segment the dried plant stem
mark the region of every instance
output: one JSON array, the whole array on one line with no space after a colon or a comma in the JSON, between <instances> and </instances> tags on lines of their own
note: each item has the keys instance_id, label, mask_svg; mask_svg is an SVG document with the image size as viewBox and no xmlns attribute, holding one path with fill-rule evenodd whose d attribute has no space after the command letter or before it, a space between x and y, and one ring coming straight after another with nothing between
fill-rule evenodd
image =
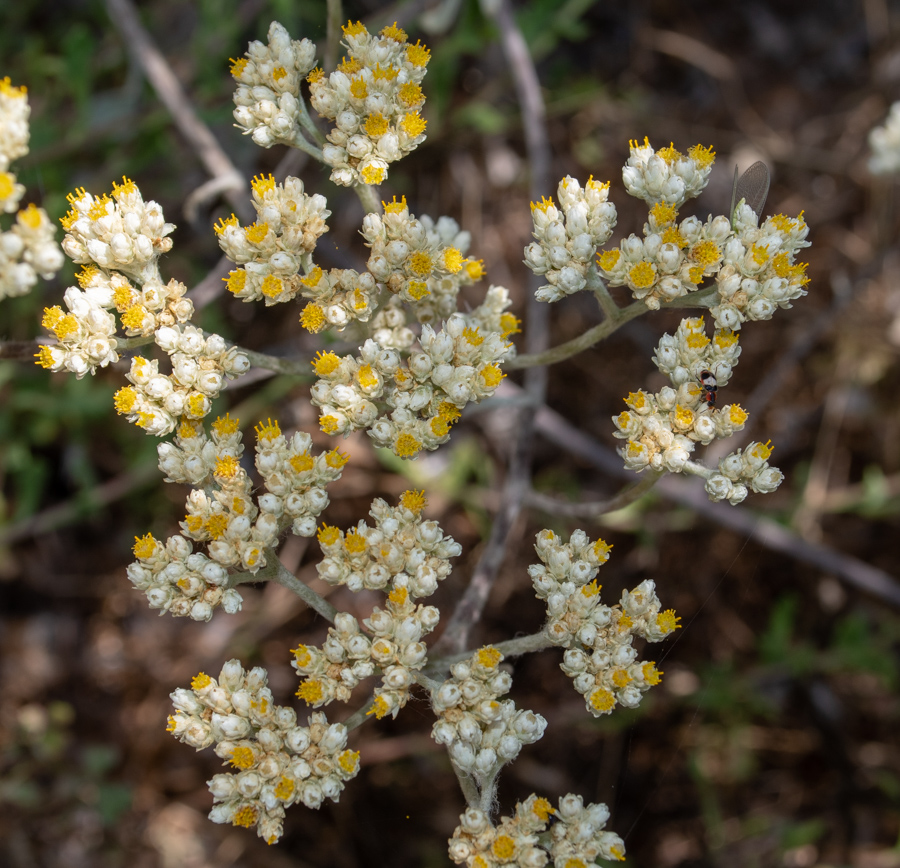
<instances>
[{"instance_id":1,"label":"dried plant stem","mask_svg":"<svg viewBox=\"0 0 900 868\"><path fill-rule=\"evenodd\" d=\"M625 508L638 500L651 490L656 483L667 472L649 469L642 472L637 481L628 485L613 497L605 501L583 502L564 502L532 490L525 495L529 505L555 515L597 517Z\"/></svg>"}]
</instances>

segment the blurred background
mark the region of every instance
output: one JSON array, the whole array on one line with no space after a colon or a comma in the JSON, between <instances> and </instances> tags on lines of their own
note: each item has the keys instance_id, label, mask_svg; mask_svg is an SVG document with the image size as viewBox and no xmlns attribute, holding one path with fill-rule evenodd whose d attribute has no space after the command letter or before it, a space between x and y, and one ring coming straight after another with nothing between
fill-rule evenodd
<instances>
[{"instance_id":1,"label":"blurred background","mask_svg":"<svg viewBox=\"0 0 900 868\"><path fill-rule=\"evenodd\" d=\"M886 0L630 2L539 0L513 6L542 83L552 158L550 196L564 175L609 181L620 219L614 240L641 229L647 210L620 186L629 139L712 145L719 156L707 191L681 214L728 213L733 169L763 159L773 178L765 213L803 214L810 228L808 296L769 322L744 327L741 362L721 399L751 410L749 430L727 446L771 438L785 482L777 493L710 511L697 479L685 479L601 520L525 509L473 642L483 644L540 629L544 614L526 575L536 531L583 529L616 545L600 576L607 603L648 577L683 620L676 637L645 652L666 674L638 708L594 721L560 669L558 650L514 661L514 701L547 717L548 733L502 774L501 814L534 790L554 800L570 790L608 805L632 866L841 866L900 867L900 763L898 682L900 513L900 268L896 180L869 175L867 135L900 96L900 4ZM244 611L203 624L157 616L124 577L135 535L175 533L187 491L160 481L155 442L112 412L112 395L123 383L124 363L81 381L22 362L0 360L0 864L13 868L441 865L463 802L446 756L428 738L432 721L425 701L412 702L396 720L367 724L350 737L365 765L336 805L288 811L282 843L270 848L246 830L212 825L206 781L222 767L210 750L197 754L165 733L170 692L201 670L215 675L229 657L267 667L277 701L289 705L297 683L288 648L323 639L327 626L280 586L246 587ZM116 3L18 0L0 10L0 75L29 88L32 152L14 165L28 194L57 220L76 186L98 195L126 174L178 225L162 274L196 287L220 260L212 223L237 208L217 198L185 210L185 199L210 177L146 79ZM381 198L405 195L413 213L455 217L474 239L468 255L484 259L490 282L507 286L522 317L529 275L520 259L531 233L529 173L521 113L496 29L473 0L443 3L348 3L343 14L375 31L394 21L433 50L425 88L428 141L391 171ZM397 465L354 436L341 445L352 457L324 518L343 528L365 516L371 499L425 485L432 517L465 549L435 601L447 612L466 586L488 533L504 471L507 410L467 414L446 447L411 464ZM275 20L324 46L325 3L281 0L145 0L139 19L221 147L245 178L276 169L285 149L261 150L233 127L229 64ZM634 321L607 341L549 370L548 405L617 465L612 422L628 392L664 384L649 358L662 332L676 329L681 313L666 310ZM294 313L210 295L196 323L252 349L304 358L323 345L300 329ZM544 432L534 438L534 489L564 501L598 501L619 491L624 479ZM218 401L248 429L267 416L320 436L305 381L276 377L240 383ZM329 184L328 172L300 157L290 170L327 198L334 217L316 255L321 265L363 268L367 253L357 232L363 211L352 193ZM0 305L0 340L25 342L39 336L42 307L59 304L74 272L68 263L56 281ZM574 337L600 320L594 299L584 292L549 308L552 345ZM280 553L285 564L317 589L317 544L291 538ZM365 617L378 598L328 591L333 604ZM487 283L464 292L476 305Z\"/></svg>"}]
</instances>

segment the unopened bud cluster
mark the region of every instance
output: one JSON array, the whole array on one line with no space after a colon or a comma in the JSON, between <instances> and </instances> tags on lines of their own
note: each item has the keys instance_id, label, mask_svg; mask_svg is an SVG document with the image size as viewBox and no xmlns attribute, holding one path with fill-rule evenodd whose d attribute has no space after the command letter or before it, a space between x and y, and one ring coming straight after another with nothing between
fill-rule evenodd
<instances>
[{"instance_id":1,"label":"unopened bud cluster","mask_svg":"<svg viewBox=\"0 0 900 868\"><path fill-rule=\"evenodd\" d=\"M498 332L480 333L480 329L470 327L464 314L453 314L438 333L426 323L419 339L420 350L413 350L405 361L396 350L381 347L371 338L361 347L359 357L320 353L313 364L319 379L311 389L311 402L320 408L320 427L328 434L345 434L365 427L377 446L389 448L399 457L412 458L422 449L433 450L449 439L451 426L467 403L480 401L493 394L503 378L499 363L510 355L511 344Z\"/></svg>"},{"instance_id":2,"label":"unopened bud cluster","mask_svg":"<svg viewBox=\"0 0 900 868\"><path fill-rule=\"evenodd\" d=\"M347 729L340 723L329 724L323 713L312 713L308 726L298 725L295 710L274 704L266 673L260 666L245 672L237 659L225 663L218 680L200 672L192 681L190 689L179 689L170 694L176 711L170 716L168 729L176 738L198 750L214 745L215 754L239 771L217 774L207 783L215 801L209 817L213 822L257 829L257 834L271 845L281 837L285 809L298 802L317 809L326 798L338 802L345 783L359 772L359 753L347 748Z\"/></svg>"},{"instance_id":3,"label":"unopened bud cluster","mask_svg":"<svg viewBox=\"0 0 900 868\"><path fill-rule=\"evenodd\" d=\"M548 198L531 204L535 241L525 248L525 263L536 274L545 277L549 284L539 288L536 293L537 300L553 302L585 288L596 249L608 241L617 222L617 213L614 204L608 201L609 183L602 183L589 179L583 190L576 179L566 176L558 186L559 208Z\"/></svg>"},{"instance_id":4,"label":"unopened bud cluster","mask_svg":"<svg viewBox=\"0 0 900 868\"><path fill-rule=\"evenodd\" d=\"M419 114L426 100L421 86L430 56L429 50L418 43L410 46L405 32L394 24L381 30L378 36L372 36L360 22L349 22L343 28L344 44L349 54L329 76L317 68L309 76L311 104L322 117L334 121L335 126L327 136L328 142L323 149L324 161L332 167L331 180L336 184L350 186L360 182L372 185L381 184L388 176L388 165L414 150L425 138L426 121Z\"/></svg>"},{"instance_id":5,"label":"unopened bud cluster","mask_svg":"<svg viewBox=\"0 0 900 868\"><path fill-rule=\"evenodd\" d=\"M502 765L516 758L524 745L539 741L548 723L541 715L527 710L517 710L512 699L497 700L511 689L512 681L510 674L498 666L504 658L500 651L489 646L476 651L470 659L454 664L451 668L451 677L432 693L432 707L438 718L432 729L432 736L437 743L446 746L451 760L458 768L481 783L494 777Z\"/></svg>"},{"instance_id":6,"label":"unopened bud cluster","mask_svg":"<svg viewBox=\"0 0 900 868\"><path fill-rule=\"evenodd\" d=\"M392 507L379 497L374 500L369 513L375 521L375 527L369 527L362 519L354 529L344 532L324 524L317 535L325 558L317 565L319 577L332 585L346 585L353 593L363 589L391 591L402 588L413 599L430 596L437 588L438 583L449 575L452 568L449 559L461 555L461 545L445 534L435 520L424 520L422 513L427 502L421 492L408 491L401 495L399 506Z\"/></svg>"},{"instance_id":7,"label":"unopened bud cluster","mask_svg":"<svg viewBox=\"0 0 900 868\"><path fill-rule=\"evenodd\" d=\"M591 541L583 531L575 530L566 544L550 530L544 530L537 535L535 548L543 564L530 565L529 570L537 596L546 601L549 616L544 630L554 644L566 648L562 669L572 679L576 690L584 697L587 710L595 716L611 713L615 705L636 708L646 690L659 683L661 674L652 662L640 663L633 645L634 636L639 636L650 642L660 641L680 626L673 610L661 612L653 581L647 579L631 592L624 591L619 605L610 607L600 601L600 587L595 580L599 567L608 560L610 547L603 540Z\"/></svg>"},{"instance_id":8,"label":"unopened bud cluster","mask_svg":"<svg viewBox=\"0 0 900 868\"><path fill-rule=\"evenodd\" d=\"M318 240L329 229L325 221L332 214L326 207L325 197L319 194L310 196L304 192L303 181L294 177L286 178L284 184L277 184L271 175L254 177L252 184L252 203L257 213L257 220L251 226L241 227L235 215L215 225L219 245L228 258L242 267L231 271L225 280L229 291L246 302L264 299L267 306L290 301L300 293L305 294L301 272L310 268L310 257Z\"/></svg>"},{"instance_id":9,"label":"unopened bud cluster","mask_svg":"<svg viewBox=\"0 0 900 868\"><path fill-rule=\"evenodd\" d=\"M767 463L772 451L771 443L751 442L747 447L727 455L718 462L717 470L708 473L705 488L712 501L726 500L734 506L746 498L750 490L760 494L770 493L779 487L784 478L783 472Z\"/></svg>"},{"instance_id":10,"label":"unopened bud cluster","mask_svg":"<svg viewBox=\"0 0 900 868\"><path fill-rule=\"evenodd\" d=\"M255 40L249 44L245 57L232 61L231 73L238 84L234 96L236 125L252 138L257 145L268 148L276 144L294 144L299 134L297 127L302 104L300 83L315 64L316 47L309 39L292 40L284 27L273 21L268 29L268 45Z\"/></svg>"},{"instance_id":11,"label":"unopened bud cluster","mask_svg":"<svg viewBox=\"0 0 900 868\"><path fill-rule=\"evenodd\" d=\"M31 204L17 213L15 224L8 230L0 233L0 299L24 295L35 285L39 276L46 280L51 279L62 266L64 260L61 249L55 240L55 229L43 209ZM0 80L0 213L16 213L25 188L10 169L11 162L28 153L30 108L25 87L14 87L8 77Z\"/></svg>"},{"instance_id":12,"label":"unopened bud cluster","mask_svg":"<svg viewBox=\"0 0 900 868\"><path fill-rule=\"evenodd\" d=\"M449 842L449 855L454 864L486 868L515 865L521 868L542 868L550 862L561 868L576 868L595 864L598 858L611 861L625 861L625 844L618 835L604 829L610 815L606 804L584 804L580 796L570 793L560 797L556 810L546 798L532 794L523 802L517 803L514 817L502 817L495 827L488 814L474 807L468 808L460 817L460 823ZM550 823L552 816L557 822Z\"/></svg>"}]
</instances>

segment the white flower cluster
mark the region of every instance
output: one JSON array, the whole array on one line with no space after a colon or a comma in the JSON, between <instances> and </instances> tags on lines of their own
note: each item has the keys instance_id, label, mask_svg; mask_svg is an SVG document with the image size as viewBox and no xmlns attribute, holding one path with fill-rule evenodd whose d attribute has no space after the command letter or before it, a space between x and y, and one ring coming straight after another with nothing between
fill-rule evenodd
<instances>
[{"instance_id":1,"label":"white flower cluster","mask_svg":"<svg viewBox=\"0 0 900 868\"><path fill-rule=\"evenodd\" d=\"M331 503L325 487L341 476L348 458L336 449L312 457L312 439L308 433L296 431L288 442L277 423L270 420L267 425L257 427L258 438L255 465L268 492L258 497L260 512L277 518L280 527L290 524L292 534L309 538L316 533L316 519Z\"/></svg>"},{"instance_id":2,"label":"white flower cluster","mask_svg":"<svg viewBox=\"0 0 900 868\"><path fill-rule=\"evenodd\" d=\"M0 299L24 295L34 286L39 276L46 280L52 278L61 267L64 260L61 249L55 240L55 229L44 210L32 204L18 212L15 225L6 232L0 232ZM30 133L28 121L30 110L25 88L12 86L8 77L0 80L0 213L15 213L26 190L9 169L12 162L27 153Z\"/></svg>"},{"instance_id":3,"label":"white flower cluster","mask_svg":"<svg viewBox=\"0 0 900 868\"><path fill-rule=\"evenodd\" d=\"M678 209L689 199L698 196L706 186L716 154L711 149L698 144L690 149L687 155L683 155L672 146L655 151L646 137L642 146L636 141L630 141L630 155L623 170L623 181L629 194L644 201L650 206L659 203L665 203Z\"/></svg>"},{"instance_id":4,"label":"white flower cluster","mask_svg":"<svg viewBox=\"0 0 900 868\"><path fill-rule=\"evenodd\" d=\"M108 271L120 271L141 284L149 280L158 279L157 261L159 256L172 248L172 240L168 237L176 226L166 222L160 205L152 200L145 203L136 184L124 177L121 186L113 182L113 194L95 197L81 189L67 196L71 209L61 221L67 233L62 244L65 253L77 264L94 264Z\"/></svg>"},{"instance_id":5,"label":"white flower cluster","mask_svg":"<svg viewBox=\"0 0 900 868\"><path fill-rule=\"evenodd\" d=\"M794 257L800 249L811 246L806 239L809 229L802 216L791 218L781 214L769 217L759 227L757 215L745 202L736 208L734 219L735 235L724 245L721 264L716 277L718 303L709 309L717 328L740 329L742 322L769 320L777 309L787 309L793 307L790 302L807 294L805 287L810 281L805 272L806 263L794 263Z\"/></svg>"},{"instance_id":6,"label":"white flower cluster","mask_svg":"<svg viewBox=\"0 0 900 868\"><path fill-rule=\"evenodd\" d=\"M470 233L460 230L458 223L450 217L440 217L436 223L426 215L416 218L409 212L405 197L398 203L395 198L391 203L384 203L384 214L369 213L365 216L361 232L371 250L367 265L369 272L393 295L408 305L419 322L428 323L456 312L458 292L461 286L470 285L484 275L483 262L464 258L471 241Z\"/></svg>"},{"instance_id":7,"label":"white flower cluster","mask_svg":"<svg viewBox=\"0 0 900 868\"><path fill-rule=\"evenodd\" d=\"M583 289L586 285L595 250L609 240L617 221L617 212L614 204L608 201L609 183L602 183L589 179L583 190L576 179L568 175L560 182L557 193L561 205L558 209L552 199L545 198L531 205L535 241L525 248L525 264L537 275L545 276L548 283L537 290L536 296L539 301L554 302Z\"/></svg>"},{"instance_id":8,"label":"white flower cluster","mask_svg":"<svg viewBox=\"0 0 900 868\"><path fill-rule=\"evenodd\" d=\"M177 428L174 442L163 441L157 445L159 468L164 474L166 482L189 484L196 487L207 484L215 470L216 462L226 457L240 459L244 449L238 422L227 414L213 421L209 437L200 421L183 417Z\"/></svg>"},{"instance_id":9,"label":"white flower cluster","mask_svg":"<svg viewBox=\"0 0 900 868\"><path fill-rule=\"evenodd\" d=\"M375 520L375 528L370 527L362 520L346 534L335 527L323 525L317 536L325 557L317 566L319 577L331 585L346 585L353 593L363 589L392 591L402 589L413 599L429 596L434 593L439 582L451 573L450 558L459 556L462 547L450 537L445 535L435 520L424 521L422 514L427 502L421 492L408 491L401 494L399 506L392 507L378 497L372 502L370 514Z\"/></svg>"},{"instance_id":10,"label":"white flower cluster","mask_svg":"<svg viewBox=\"0 0 900 868\"><path fill-rule=\"evenodd\" d=\"M151 609L159 609L161 614L168 613L176 617L189 617L196 621L210 621L215 608L221 606L227 614L234 614L241 610L243 599L237 590L222 587L227 583L228 573L225 567L201 552L194 552L190 541L179 535L171 536L164 545L148 533L145 537L137 538L133 550L137 560L127 567L127 576L134 586L145 594Z\"/></svg>"},{"instance_id":11,"label":"white flower cluster","mask_svg":"<svg viewBox=\"0 0 900 868\"><path fill-rule=\"evenodd\" d=\"M425 140L426 121L419 115L426 99L420 86L431 54L425 46L407 44L407 34L395 24L385 28L374 38L361 23L348 23L342 29L349 55L328 77L318 68L309 75L311 103L320 115L336 123L323 150L324 161L332 167L331 180L336 184L349 186L359 183L378 185L386 179L388 165L409 153Z\"/></svg>"},{"instance_id":12,"label":"white flower cluster","mask_svg":"<svg viewBox=\"0 0 900 868\"><path fill-rule=\"evenodd\" d=\"M782 472L776 467L769 465L767 461L772 451L771 443L752 442L745 449L729 454L720 460L716 471L711 471L706 478L706 490L712 501L727 499L734 506L746 498L750 490L761 494L770 493L779 487L784 477Z\"/></svg>"},{"instance_id":13,"label":"white flower cluster","mask_svg":"<svg viewBox=\"0 0 900 868\"><path fill-rule=\"evenodd\" d=\"M207 437L201 422L183 416L174 442L158 445L159 465L169 481L195 485L187 500L187 515L182 525L184 535L171 536L164 545L149 535L137 540L134 550L137 559L127 570L132 583L147 596L150 606L175 615L208 621L219 604L231 615L241 609L242 597L235 589L226 589L229 568L239 564L255 574L266 562L263 550L274 543L287 525L297 535L313 536L316 518L330 503L325 487L340 476L347 458L335 450L312 457L310 436L297 431L288 442L275 421L257 427L256 465L267 491L252 502L251 482L238 463L244 450L238 421L227 416L216 419ZM206 543L209 555L193 551L189 538Z\"/></svg>"},{"instance_id":14,"label":"white flower cluster","mask_svg":"<svg viewBox=\"0 0 900 868\"><path fill-rule=\"evenodd\" d=\"M177 739L199 750L215 744L215 753L239 771L217 774L207 783L215 801L209 817L213 822L257 829L257 834L271 845L281 837L285 809L298 801L310 808L318 808L326 798L338 803L345 782L355 777L359 769L359 753L346 748L348 731L342 723L329 724L323 713L312 713L308 726L298 725L294 709L275 705L264 668L257 667L245 673L238 660L229 660L222 669L218 681L201 672L192 680L190 689L179 688L170 695L176 712L169 717L168 729Z\"/></svg>"},{"instance_id":15,"label":"white flower cluster","mask_svg":"<svg viewBox=\"0 0 900 868\"><path fill-rule=\"evenodd\" d=\"M451 668L451 676L432 693L432 707L438 719L432 728L432 737L438 743L446 746L451 760L457 767L474 778L480 785L494 777L502 765L516 759L523 745L537 742L543 735L547 722L541 715L527 710L517 710L512 699L497 701L498 697L510 691L512 679L509 673L499 668L504 656L495 648L488 646L475 652L470 659L454 664Z\"/></svg>"},{"instance_id":16,"label":"white flower cluster","mask_svg":"<svg viewBox=\"0 0 900 868\"><path fill-rule=\"evenodd\" d=\"M586 808L580 796L570 793L561 797L555 810L547 799L533 794L523 802L517 803L514 817L502 817L497 827L493 826L488 814L471 806L460 817L460 823L449 843L449 856L455 864L481 868L500 868L504 866L518 866L522 868L542 868L550 862L558 868L575 868L594 864L598 858L613 861L625 861L625 844L617 834L604 830L610 814L606 804L589 804ZM556 815L557 822L550 825L551 815Z\"/></svg>"},{"instance_id":17,"label":"white flower cluster","mask_svg":"<svg viewBox=\"0 0 900 868\"><path fill-rule=\"evenodd\" d=\"M284 26L272 21L268 31L268 46L255 40L249 44L245 57L232 61L231 74L238 83L234 96L236 125L252 138L257 145L267 148L280 143L292 145L298 136L297 123L301 108L300 82L314 66L316 47L309 39L292 40Z\"/></svg>"},{"instance_id":18,"label":"white flower cluster","mask_svg":"<svg viewBox=\"0 0 900 868\"><path fill-rule=\"evenodd\" d=\"M310 196L304 192L303 182L296 177L288 176L283 185L276 183L271 173L268 177L256 175L252 182L252 203L257 213L257 221L248 227L241 227L235 215L215 225L219 245L228 258L242 267L230 272L226 280L229 291L246 302L264 299L267 306L292 300L302 289L300 273L311 261L310 256L322 234L328 231L326 220L330 215L325 197L319 194Z\"/></svg>"},{"instance_id":19,"label":"white flower cluster","mask_svg":"<svg viewBox=\"0 0 900 868\"><path fill-rule=\"evenodd\" d=\"M316 265L305 277L300 279L302 296L311 300L303 309L300 319L301 325L314 334L330 326L341 332L351 321L367 322L378 305L380 293L378 284L373 276L367 272L361 274L353 269L331 269L327 272Z\"/></svg>"},{"instance_id":20,"label":"white flower cluster","mask_svg":"<svg viewBox=\"0 0 900 868\"><path fill-rule=\"evenodd\" d=\"M482 333L468 325L466 315L453 314L439 333L426 323L419 339L421 351L413 351L405 362L396 350L384 348L370 338L361 348L359 357L320 353L312 363L319 378L311 390L311 402L320 408L320 428L328 434L345 434L364 427L378 446L391 449L399 457L412 458L422 449L433 450L449 439L450 427L467 403L480 401L493 394L504 376L498 364L510 355L511 345L499 332ZM383 416L376 401L392 412Z\"/></svg>"},{"instance_id":21,"label":"white flower cluster","mask_svg":"<svg viewBox=\"0 0 900 868\"><path fill-rule=\"evenodd\" d=\"M553 643L567 649L561 669L573 680L575 689L584 697L587 710L595 716L611 713L615 706L636 707L647 690L660 682L661 674L652 662L640 663L633 645L634 635L653 643L659 641L679 627L673 609L661 613L654 583L647 579L631 592L624 591L619 606L609 607L600 601L600 588L595 579L599 566L607 561L611 547L600 539L593 543L582 530L575 530L566 544L549 529L537 534L535 548L542 563L528 567L537 596L547 602L548 618L544 630Z\"/></svg>"},{"instance_id":22,"label":"white flower cluster","mask_svg":"<svg viewBox=\"0 0 900 868\"><path fill-rule=\"evenodd\" d=\"M869 172L875 175L884 175L900 173L900 100L892 104L884 124L876 127L871 130L868 137L869 145L872 153L868 163Z\"/></svg>"},{"instance_id":23,"label":"white flower cluster","mask_svg":"<svg viewBox=\"0 0 900 868\"><path fill-rule=\"evenodd\" d=\"M715 439L729 436L742 428L749 415L737 404L726 405L716 412L709 404L710 394L700 377L712 375L719 385L726 385L740 354L737 333L718 330L711 342L704 332L704 319L700 317L683 319L674 337L666 334L662 337L653 360L661 372L669 376L672 383L655 394L641 390L629 394L625 401L630 409L612 418L617 428L613 435L628 441L621 453L626 467L639 472L646 468L676 472L684 471L697 444L707 445Z\"/></svg>"},{"instance_id":24,"label":"white flower cluster","mask_svg":"<svg viewBox=\"0 0 900 868\"><path fill-rule=\"evenodd\" d=\"M171 357L172 375L160 374L158 360L149 361L141 356L134 356L127 379L133 384L117 391L114 400L116 410L150 434L161 437L171 433L182 415L192 419L202 419L210 412L213 400L217 397L225 382L246 372L250 365L248 357L235 348L228 348L223 338L214 334L205 337L200 329L190 325L159 327L155 333L155 341Z\"/></svg>"}]
</instances>

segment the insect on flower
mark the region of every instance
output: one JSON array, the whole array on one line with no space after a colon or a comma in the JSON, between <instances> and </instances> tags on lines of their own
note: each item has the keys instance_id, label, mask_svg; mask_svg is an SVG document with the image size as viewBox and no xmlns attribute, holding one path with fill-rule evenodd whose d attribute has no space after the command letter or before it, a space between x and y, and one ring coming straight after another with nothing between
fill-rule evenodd
<instances>
[{"instance_id":1,"label":"insect on flower","mask_svg":"<svg viewBox=\"0 0 900 868\"><path fill-rule=\"evenodd\" d=\"M742 199L760 218L766 200L770 184L770 174L766 165L762 161L758 161L753 164L739 177L735 166L733 189L731 207L731 222L734 227L734 216L736 207Z\"/></svg>"},{"instance_id":2,"label":"insect on flower","mask_svg":"<svg viewBox=\"0 0 900 868\"><path fill-rule=\"evenodd\" d=\"M715 409L717 387L717 380L713 373L708 370L702 370L699 377L702 392L701 399L711 410Z\"/></svg>"}]
</instances>

